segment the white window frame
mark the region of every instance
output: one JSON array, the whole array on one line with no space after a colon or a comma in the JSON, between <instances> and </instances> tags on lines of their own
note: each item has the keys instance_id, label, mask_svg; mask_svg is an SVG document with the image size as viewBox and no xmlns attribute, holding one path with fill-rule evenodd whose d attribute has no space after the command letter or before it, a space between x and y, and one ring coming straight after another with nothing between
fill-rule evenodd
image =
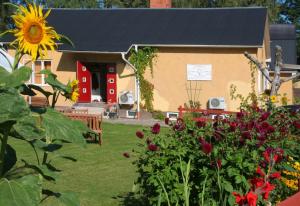
<instances>
[{"instance_id":1,"label":"white window frame","mask_svg":"<svg viewBox=\"0 0 300 206\"><path fill-rule=\"evenodd\" d=\"M45 74L42 74L41 81L41 83L35 83L35 62L39 61L40 63L41 61L41 71L45 69L45 62L50 62L50 71L52 71L52 60L50 59L39 59L35 61L31 61L31 66L32 72L31 77L28 83L39 86L49 86L49 85L45 83ZM25 61L26 63L26 60Z\"/></svg>"}]
</instances>

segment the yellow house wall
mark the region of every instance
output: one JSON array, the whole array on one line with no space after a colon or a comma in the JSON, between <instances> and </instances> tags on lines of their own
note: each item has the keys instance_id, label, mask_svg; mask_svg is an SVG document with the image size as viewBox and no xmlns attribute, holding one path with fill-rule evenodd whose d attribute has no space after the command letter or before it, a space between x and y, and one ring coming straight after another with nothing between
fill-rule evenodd
<instances>
[{"instance_id":1,"label":"yellow house wall","mask_svg":"<svg viewBox=\"0 0 300 206\"><path fill-rule=\"evenodd\" d=\"M165 111L177 111L178 107L189 101L189 97L187 93L187 87L192 87L192 89L201 88L200 93L192 96L199 96L195 101L200 101L202 108L206 108L208 99L212 97L225 97L225 101L227 105L227 110L238 110L239 102L231 100L230 95L230 86L234 84L237 88L237 92L246 95L250 92L251 87L250 80L250 68L247 60L243 54L246 49L228 48L229 49L221 48L161 48L155 60L153 78L151 78L148 72L147 77L154 85L154 109ZM195 81L191 82L187 81L187 64L212 64L212 80L208 81ZM247 51L253 55L257 55L257 49L247 49Z\"/></svg>"},{"instance_id":2,"label":"yellow house wall","mask_svg":"<svg viewBox=\"0 0 300 206\"><path fill-rule=\"evenodd\" d=\"M189 87L201 89L199 93L193 91L193 99L200 102L203 108L207 108L207 102L210 97L225 97L226 107L227 110L236 111L239 106L239 102L230 99L230 86L234 84L237 88L237 92L246 97L251 90L250 67L247 60L242 53L247 50L250 54L255 56L263 62L266 57L266 51L262 48L239 48L160 48L154 63L153 74L153 79L148 71L146 78L154 84L154 109L165 111L177 111L178 107L189 101L189 97L187 93L187 88ZM135 91L135 80L132 68L126 65L119 54L113 55L78 53L49 52L47 59L52 60L52 66L51 70L57 75L59 80L65 83L76 78L76 61L84 62L116 63L117 67L117 94L125 90ZM206 81L188 82L186 71L187 64L212 64L212 80ZM292 84L290 82L283 84L280 93L288 93L288 99L292 99ZM70 106L75 103L69 101L65 101L65 97L60 97L57 104L59 106ZM256 80L255 90L259 92L259 77ZM50 86L44 86L45 90L50 90ZM258 72L254 75L258 76Z\"/></svg>"}]
</instances>

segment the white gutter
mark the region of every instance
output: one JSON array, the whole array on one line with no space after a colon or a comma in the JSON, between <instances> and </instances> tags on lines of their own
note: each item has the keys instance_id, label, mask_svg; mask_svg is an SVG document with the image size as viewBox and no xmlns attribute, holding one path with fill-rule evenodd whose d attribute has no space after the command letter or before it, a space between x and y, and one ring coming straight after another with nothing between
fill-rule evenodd
<instances>
[{"instance_id":1,"label":"white gutter","mask_svg":"<svg viewBox=\"0 0 300 206\"><path fill-rule=\"evenodd\" d=\"M140 117L140 84L139 77L138 79L136 75L135 76L135 99L137 103L137 119L141 118ZM136 74L137 70L134 65L131 64L125 56L128 53L123 52L121 53L122 57L122 58L125 62L127 64L134 70L134 74L135 72ZM136 45L135 48L136 52L138 49L138 48Z\"/></svg>"}]
</instances>

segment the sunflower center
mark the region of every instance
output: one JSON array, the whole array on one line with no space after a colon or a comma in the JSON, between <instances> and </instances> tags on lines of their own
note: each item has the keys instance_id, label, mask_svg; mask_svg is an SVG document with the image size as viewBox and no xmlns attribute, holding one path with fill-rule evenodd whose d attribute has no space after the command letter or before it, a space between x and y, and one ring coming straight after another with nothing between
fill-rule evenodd
<instances>
[{"instance_id":1,"label":"sunflower center","mask_svg":"<svg viewBox=\"0 0 300 206\"><path fill-rule=\"evenodd\" d=\"M29 43L36 44L40 43L43 38L43 30L41 26L37 23L32 23L32 24L28 26L24 36L25 38Z\"/></svg>"}]
</instances>

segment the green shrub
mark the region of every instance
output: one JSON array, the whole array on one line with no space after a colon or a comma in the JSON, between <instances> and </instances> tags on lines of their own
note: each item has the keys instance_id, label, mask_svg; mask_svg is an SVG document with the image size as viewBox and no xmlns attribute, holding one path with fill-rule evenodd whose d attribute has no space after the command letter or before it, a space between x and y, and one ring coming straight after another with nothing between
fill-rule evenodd
<instances>
[{"instance_id":1,"label":"green shrub","mask_svg":"<svg viewBox=\"0 0 300 206\"><path fill-rule=\"evenodd\" d=\"M299 154L300 114L287 111L283 108L277 108L271 107L271 112L250 104L243 106L241 111L227 119L210 122L192 122L188 117L184 120L180 119L174 124L170 123L169 132L159 133L159 124L155 125L143 135L144 141L136 151L138 158L134 163L137 167L138 175L139 193L148 199L148 205L187 205L186 196L186 183L182 175L182 163L185 169L190 161L190 166L188 186L189 190L189 205L234 205L239 194L244 199L248 194L258 198L257 202L263 205L268 201L275 202L286 198L295 192L279 180L278 172L285 170L294 171L288 163L288 158L292 157L295 161L299 161ZM263 185L254 184L256 180ZM267 184L270 188L264 188ZM265 178L262 178L263 173Z\"/></svg>"}]
</instances>

